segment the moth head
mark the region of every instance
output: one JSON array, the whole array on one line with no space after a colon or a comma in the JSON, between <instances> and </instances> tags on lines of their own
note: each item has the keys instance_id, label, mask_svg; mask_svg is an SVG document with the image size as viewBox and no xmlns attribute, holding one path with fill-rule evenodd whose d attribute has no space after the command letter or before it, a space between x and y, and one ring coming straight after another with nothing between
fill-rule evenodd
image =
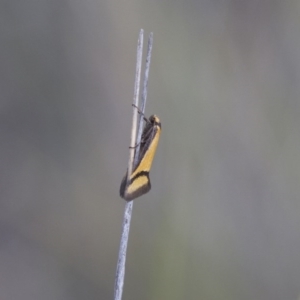
<instances>
[{"instance_id":1,"label":"moth head","mask_svg":"<svg viewBox=\"0 0 300 300\"><path fill-rule=\"evenodd\" d=\"M154 125L156 125L160 127L161 127L161 123L159 118L157 118L159 117L155 115L151 115L149 118L150 123Z\"/></svg>"}]
</instances>

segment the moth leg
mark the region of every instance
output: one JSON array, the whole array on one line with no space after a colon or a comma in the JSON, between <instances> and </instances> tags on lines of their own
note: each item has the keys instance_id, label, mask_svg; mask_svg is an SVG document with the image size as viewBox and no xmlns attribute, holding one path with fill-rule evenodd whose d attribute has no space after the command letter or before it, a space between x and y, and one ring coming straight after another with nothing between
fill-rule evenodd
<instances>
[{"instance_id":1,"label":"moth leg","mask_svg":"<svg viewBox=\"0 0 300 300\"><path fill-rule=\"evenodd\" d=\"M142 137L140 142L138 143L134 146L133 147L129 146L129 149L134 149L138 147L140 145L145 142L145 137Z\"/></svg>"},{"instance_id":2,"label":"moth leg","mask_svg":"<svg viewBox=\"0 0 300 300\"><path fill-rule=\"evenodd\" d=\"M133 147L129 146L129 149L134 149L138 147L142 142L141 142L139 143L138 143L134 146Z\"/></svg>"},{"instance_id":3,"label":"moth leg","mask_svg":"<svg viewBox=\"0 0 300 300\"><path fill-rule=\"evenodd\" d=\"M139 109L139 107L134 104L131 105L137 109L139 114L143 116L144 121L147 123L149 123L149 121L145 116L143 112Z\"/></svg>"}]
</instances>

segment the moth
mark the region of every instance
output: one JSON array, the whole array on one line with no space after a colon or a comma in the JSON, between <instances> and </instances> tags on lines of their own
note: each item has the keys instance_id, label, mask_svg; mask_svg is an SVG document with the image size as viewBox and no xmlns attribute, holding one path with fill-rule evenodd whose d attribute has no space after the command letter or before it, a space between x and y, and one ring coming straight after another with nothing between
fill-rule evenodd
<instances>
[{"instance_id":1,"label":"moth","mask_svg":"<svg viewBox=\"0 0 300 300\"><path fill-rule=\"evenodd\" d=\"M151 188L151 184L149 174L152 164L157 147L161 132L161 123L159 118L155 115L151 115L147 120L143 131L141 139L140 150L138 160L136 165L133 169L132 173L127 180L127 172L121 183L120 190L120 196L126 200L126 201L130 201L148 192Z\"/></svg>"}]
</instances>

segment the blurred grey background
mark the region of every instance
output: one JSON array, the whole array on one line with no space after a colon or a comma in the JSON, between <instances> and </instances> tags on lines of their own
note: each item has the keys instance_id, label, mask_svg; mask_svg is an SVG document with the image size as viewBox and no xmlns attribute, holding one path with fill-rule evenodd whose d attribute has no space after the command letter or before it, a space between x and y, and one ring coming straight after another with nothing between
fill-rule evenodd
<instances>
[{"instance_id":1,"label":"blurred grey background","mask_svg":"<svg viewBox=\"0 0 300 300\"><path fill-rule=\"evenodd\" d=\"M0 299L86 299L112 299L115 273L125 200L119 198L119 186L127 165L131 120L137 38L140 28L145 28L145 38L153 30L154 42L146 114L158 114L162 122L162 135L151 173L152 191L134 202L123 299L288 300L300 298L300 100L300 1L241 0L111 1L19 1L13 0L0 3L0 140L1 177L0 182Z\"/></svg>"}]
</instances>

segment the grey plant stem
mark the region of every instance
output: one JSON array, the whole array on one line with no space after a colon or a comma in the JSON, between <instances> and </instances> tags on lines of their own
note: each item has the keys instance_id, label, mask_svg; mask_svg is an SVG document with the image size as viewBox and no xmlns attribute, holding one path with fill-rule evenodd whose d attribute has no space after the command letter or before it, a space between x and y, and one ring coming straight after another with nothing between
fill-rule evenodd
<instances>
[{"instance_id":1,"label":"grey plant stem","mask_svg":"<svg viewBox=\"0 0 300 300\"><path fill-rule=\"evenodd\" d=\"M153 43L153 35L152 31L149 35L148 42L147 54L146 58L145 71L144 77L142 94L141 105L141 111L144 115L145 111L146 104L147 98L147 91L149 75L150 68L151 58ZM142 134L143 128L143 123L144 119L141 114L139 120L140 120L139 125L138 137L137 150L136 148L137 154L138 154L140 149L140 142ZM138 160L138 156L139 155L136 155L134 164L136 165Z\"/></svg>"},{"instance_id":2,"label":"grey plant stem","mask_svg":"<svg viewBox=\"0 0 300 300\"><path fill-rule=\"evenodd\" d=\"M128 179L134 166L137 162L137 158L139 154L139 146L134 149L135 145L139 145L141 138L143 126L143 118L139 117L139 131L137 136L138 115L138 111L137 109L139 100L140 82L142 61L143 43L143 36L144 32L142 28L139 35L137 50L137 57L136 66L135 81L133 103L133 115L131 137L128 166ZM126 202L125 207L123 221L122 232L119 251L114 290L114 300L121 300L123 291L125 272L126 254L128 242L131 218L133 205L133 201ZM148 47L144 77L141 110L144 115L147 95L147 88L149 73L153 40L153 34L151 33L148 40Z\"/></svg>"}]
</instances>

